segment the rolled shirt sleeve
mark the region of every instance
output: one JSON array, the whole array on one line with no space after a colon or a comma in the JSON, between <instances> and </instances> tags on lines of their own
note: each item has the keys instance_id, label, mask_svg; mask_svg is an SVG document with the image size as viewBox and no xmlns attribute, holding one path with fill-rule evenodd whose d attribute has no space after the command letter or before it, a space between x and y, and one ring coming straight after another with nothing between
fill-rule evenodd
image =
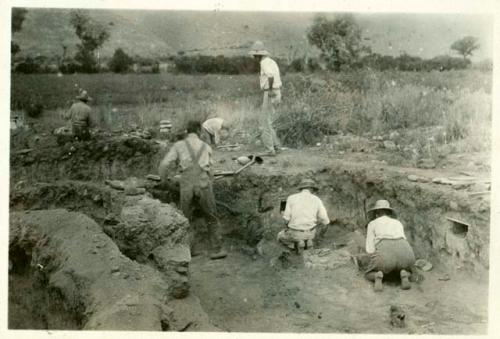
<instances>
[{"instance_id":1,"label":"rolled shirt sleeve","mask_svg":"<svg viewBox=\"0 0 500 339\"><path fill-rule=\"evenodd\" d=\"M319 201L318 213L317 216L318 222L324 225L326 225L330 223L330 222L326 209L324 205L320 199L318 199Z\"/></svg>"},{"instance_id":2,"label":"rolled shirt sleeve","mask_svg":"<svg viewBox=\"0 0 500 339\"><path fill-rule=\"evenodd\" d=\"M290 198L287 198L287 201L284 213L283 214L283 219L288 223L291 219L291 207Z\"/></svg>"},{"instance_id":3,"label":"rolled shirt sleeve","mask_svg":"<svg viewBox=\"0 0 500 339\"><path fill-rule=\"evenodd\" d=\"M214 141L217 146L220 142L220 130L216 130L218 131L214 131Z\"/></svg>"},{"instance_id":4,"label":"rolled shirt sleeve","mask_svg":"<svg viewBox=\"0 0 500 339\"><path fill-rule=\"evenodd\" d=\"M277 63L273 60L267 57L261 61L260 66L260 86L263 91L269 89L269 78L273 77L273 88L278 90L282 86L279 69Z\"/></svg>"},{"instance_id":5,"label":"rolled shirt sleeve","mask_svg":"<svg viewBox=\"0 0 500 339\"><path fill-rule=\"evenodd\" d=\"M207 143L206 147L208 148L208 167L205 167L205 168L212 176L213 172L212 171L214 163L212 155L213 153L212 149Z\"/></svg>"},{"instance_id":6,"label":"rolled shirt sleeve","mask_svg":"<svg viewBox=\"0 0 500 339\"><path fill-rule=\"evenodd\" d=\"M174 162L178 160L178 156L177 145L174 145L160 163L159 168L159 174L162 180L166 180L168 175L168 169L171 165Z\"/></svg>"},{"instance_id":7,"label":"rolled shirt sleeve","mask_svg":"<svg viewBox=\"0 0 500 339\"><path fill-rule=\"evenodd\" d=\"M373 222L370 222L368 225L367 229L366 244L366 252L371 254L375 252L375 237L374 226Z\"/></svg>"}]
</instances>

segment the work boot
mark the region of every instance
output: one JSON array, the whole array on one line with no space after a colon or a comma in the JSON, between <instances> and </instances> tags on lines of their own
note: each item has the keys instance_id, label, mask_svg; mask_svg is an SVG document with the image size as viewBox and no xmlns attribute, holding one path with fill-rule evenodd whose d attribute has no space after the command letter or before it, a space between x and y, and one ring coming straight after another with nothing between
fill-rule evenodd
<instances>
[{"instance_id":1,"label":"work boot","mask_svg":"<svg viewBox=\"0 0 500 339\"><path fill-rule=\"evenodd\" d=\"M410 285L409 278L410 274L405 270L401 270L400 272L401 284L401 288L404 290L409 290L411 287L411 283Z\"/></svg>"},{"instance_id":2,"label":"work boot","mask_svg":"<svg viewBox=\"0 0 500 339\"><path fill-rule=\"evenodd\" d=\"M383 277L383 273L382 271L378 271L377 273L376 271L375 278L374 291L377 292L381 292L383 289L382 281Z\"/></svg>"},{"instance_id":3,"label":"work boot","mask_svg":"<svg viewBox=\"0 0 500 339\"><path fill-rule=\"evenodd\" d=\"M312 239L307 239L306 241L305 239L304 246L304 250L309 250L313 249L313 246L314 244Z\"/></svg>"},{"instance_id":4,"label":"work boot","mask_svg":"<svg viewBox=\"0 0 500 339\"><path fill-rule=\"evenodd\" d=\"M209 257L213 260L225 258L227 256L227 252L224 250L222 249L216 252L211 253Z\"/></svg>"},{"instance_id":5,"label":"work boot","mask_svg":"<svg viewBox=\"0 0 500 339\"><path fill-rule=\"evenodd\" d=\"M294 242L294 249L297 255L302 253L304 248L305 248L305 242L301 240Z\"/></svg>"}]
</instances>

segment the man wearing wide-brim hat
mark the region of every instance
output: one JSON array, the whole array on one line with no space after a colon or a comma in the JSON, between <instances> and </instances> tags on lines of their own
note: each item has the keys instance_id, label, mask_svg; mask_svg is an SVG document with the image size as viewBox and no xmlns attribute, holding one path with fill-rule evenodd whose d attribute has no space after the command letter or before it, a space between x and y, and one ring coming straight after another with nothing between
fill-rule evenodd
<instances>
[{"instance_id":1,"label":"man wearing wide-brim hat","mask_svg":"<svg viewBox=\"0 0 500 339\"><path fill-rule=\"evenodd\" d=\"M400 277L402 289L410 289L411 287L409 280L415 261L414 253L406 238L403 225L400 221L396 219L396 213L387 200L377 200L374 205L367 213L367 215L370 221L367 227L366 248L366 252L371 255L369 265L365 275L367 279L375 283L374 287L375 291L380 291L383 289L382 282L384 276L392 272L398 273Z\"/></svg>"},{"instance_id":2,"label":"man wearing wide-brim hat","mask_svg":"<svg viewBox=\"0 0 500 339\"><path fill-rule=\"evenodd\" d=\"M263 97L262 108L259 117L259 125L261 140L265 148L265 155L274 156L280 149L280 143L272 124L277 107L281 101L281 89L282 85L279 68L276 62L269 57L270 54L261 41L256 41L252 46L249 52L260 64L260 88L263 92Z\"/></svg>"},{"instance_id":3,"label":"man wearing wide-brim hat","mask_svg":"<svg viewBox=\"0 0 500 339\"><path fill-rule=\"evenodd\" d=\"M89 129L92 123L91 118L91 109L88 104L92 99L85 90L82 90L76 97L77 100L71 107L68 114L71 121L72 131L73 135L77 138L81 140L86 140L90 139L90 134Z\"/></svg>"},{"instance_id":4,"label":"man wearing wide-brim hat","mask_svg":"<svg viewBox=\"0 0 500 339\"><path fill-rule=\"evenodd\" d=\"M316 228L319 224L327 226L330 222L327 212L321 199L311 192L317 190L316 183L311 179L306 179L302 180L298 186L300 192L289 196L286 202L286 206L283 215L287 228L279 232L277 237L278 241L290 248L298 250L302 248L313 248L313 240L316 235Z\"/></svg>"}]
</instances>

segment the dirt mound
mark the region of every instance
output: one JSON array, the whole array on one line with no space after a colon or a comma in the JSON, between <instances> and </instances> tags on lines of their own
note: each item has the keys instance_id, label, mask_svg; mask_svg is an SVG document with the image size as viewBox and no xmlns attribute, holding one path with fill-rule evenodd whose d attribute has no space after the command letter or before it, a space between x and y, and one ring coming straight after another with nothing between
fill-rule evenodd
<instances>
[{"instance_id":1,"label":"dirt mound","mask_svg":"<svg viewBox=\"0 0 500 339\"><path fill-rule=\"evenodd\" d=\"M30 252L32 262L45 273L49 287L59 290L70 309L83 316L83 329L128 329L159 330L168 326L168 315L171 311L166 306L168 300L166 286L160 274L149 267L137 264L120 253L116 245L103 233L98 225L89 218L81 214L59 210L11 213L10 247L18 247ZM138 290L143 291L142 295L137 295ZM11 258L15 266L17 260Z\"/></svg>"},{"instance_id":2,"label":"dirt mound","mask_svg":"<svg viewBox=\"0 0 500 339\"><path fill-rule=\"evenodd\" d=\"M188 220L176 209L168 204L164 204L157 200L145 196L138 199L129 198L120 212L120 223L105 226L106 233L111 234L113 238L123 253L141 263L150 263L161 272L165 274L165 278L170 282L169 293L177 298L186 297L189 291L189 282L188 278L189 264L191 259L188 232L189 226Z\"/></svg>"},{"instance_id":3,"label":"dirt mound","mask_svg":"<svg viewBox=\"0 0 500 339\"><path fill-rule=\"evenodd\" d=\"M11 213L10 237L10 259L14 267L22 264L13 253L23 252L44 277L48 288L56 290L60 293L67 308L81 317L82 329L128 330L180 330L171 324L175 311L168 304L170 300L167 282L163 279L163 275L147 265L140 264L124 256L110 238L103 233L99 225L84 215L63 210L49 210L45 211L15 212ZM204 329L214 329L210 324L197 324ZM189 321L196 322L200 320L195 317ZM186 318L182 314L176 318Z\"/></svg>"},{"instance_id":4,"label":"dirt mound","mask_svg":"<svg viewBox=\"0 0 500 339\"><path fill-rule=\"evenodd\" d=\"M186 297L190 288L188 279L190 256L188 231L189 224L186 218L174 207L151 198L147 195L127 196L124 191L120 191L104 186L87 182L69 181L63 181L55 184L39 183L12 191L10 201L12 210L64 208L85 213L98 222L102 230L111 237L122 253L137 262L150 265L162 272L169 283L169 292L176 297Z\"/></svg>"},{"instance_id":5,"label":"dirt mound","mask_svg":"<svg viewBox=\"0 0 500 339\"><path fill-rule=\"evenodd\" d=\"M26 180L48 182L59 179L69 179L93 181L106 178L124 178L132 175L143 176L151 172L156 172L159 161L165 152L157 142L136 137L128 136L112 136L100 135L89 141L68 141L63 144L58 144L55 136L35 137L30 138L28 142L14 138L11 140L12 148L10 159L11 168L17 168L11 175L11 182L15 183L20 180Z\"/></svg>"}]
</instances>

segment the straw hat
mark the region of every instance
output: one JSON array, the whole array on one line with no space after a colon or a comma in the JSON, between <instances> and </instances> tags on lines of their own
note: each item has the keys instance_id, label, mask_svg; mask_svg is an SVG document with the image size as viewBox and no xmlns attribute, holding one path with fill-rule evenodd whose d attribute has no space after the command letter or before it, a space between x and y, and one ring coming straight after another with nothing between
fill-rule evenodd
<instances>
[{"instance_id":1,"label":"straw hat","mask_svg":"<svg viewBox=\"0 0 500 339\"><path fill-rule=\"evenodd\" d=\"M306 189L304 188L309 188L317 190L318 188L315 182L311 179L303 179L300 183L298 187L299 190Z\"/></svg>"},{"instance_id":2,"label":"straw hat","mask_svg":"<svg viewBox=\"0 0 500 339\"><path fill-rule=\"evenodd\" d=\"M270 54L265 47L262 41L255 41L251 48L251 49L248 54L251 55L260 55L265 56L270 55Z\"/></svg>"},{"instance_id":3,"label":"straw hat","mask_svg":"<svg viewBox=\"0 0 500 339\"><path fill-rule=\"evenodd\" d=\"M394 217L396 215L395 211L392 207L391 209L390 203L386 200L377 200L373 206L372 208L367 211L367 215L368 215L370 220L372 219L373 213L374 211L379 210L385 210L389 211Z\"/></svg>"},{"instance_id":4,"label":"straw hat","mask_svg":"<svg viewBox=\"0 0 500 339\"><path fill-rule=\"evenodd\" d=\"M78 96L76 96L76 99L84 101L89 101L93 99L87 95L89 94L86 92L88 91L82 90Z\"/></svg>"}]
</instances>

